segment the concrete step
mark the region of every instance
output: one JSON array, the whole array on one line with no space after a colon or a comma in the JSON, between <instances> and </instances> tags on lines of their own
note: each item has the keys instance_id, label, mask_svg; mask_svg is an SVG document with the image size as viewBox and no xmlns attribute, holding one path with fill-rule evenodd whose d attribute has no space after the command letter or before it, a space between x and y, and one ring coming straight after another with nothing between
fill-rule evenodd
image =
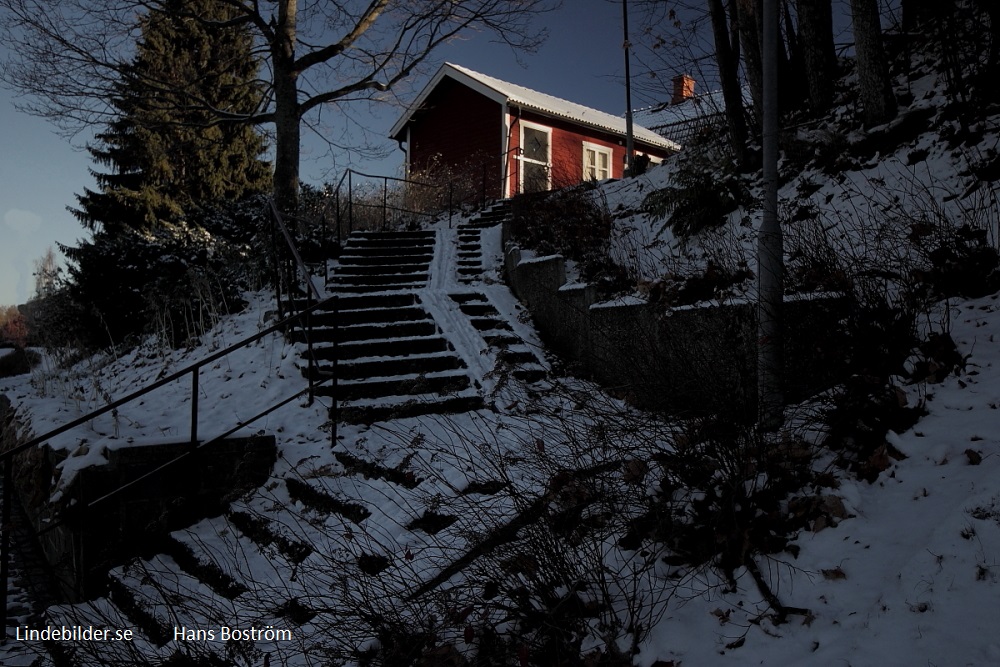
<instances>
[{"instance_id":1,"label":"concrete step","mask_svg":"<svg viewBox=\"0 0 1000 667\"><path fill-rule=\"evenodd\" d=\"M460 305L460 310L465 314L472 317L491 316L495 317L499 315L498 311L489 302L468 302Z\"/></svg>"},{"instance_id":2,"label":"concrete step","mask_svg":"<svg viewBox=\"0 0 1000 667\"><path fill-rule=\"evenodd\" d=\"M320 483L314 480L305 481L292 477L286 477L285 484L290 498L294 501L299 501L312 509L324 514L336 514L344 517L356 524L360 524L371 515L371 511L365 506L342 497L327 489L319 486Z\"/></svg>"},{"instance_id":3,"label":"concrete step","mask_svg":"<svg viewBox=\"0 0 1000 667\"><path fill-rule=\"evenodd\" d=\"M499 351L497 355L497 360L507 363L516 365L519 364L538 364L538 359L534 353L526 349L507 348Z\"/></svg>"},{"instance_id":4,"label":"concrete step","mask_svg":"<svg viewBox=\"0 0 1000 667\"><path fill-rule=\"evenodd\" d=\"M219 567L215 561L210 559L201 559L188 545L168 535L165 539L162 546L164 551L183 572L205 584L217 594L229 600L233 600L250 589L247 585L235 579Z\"/></svg>"},{"instance_id":5,"label":"concrete step","mask_svg":"<svg viewBox=\"0 0 1000 667\"><path fill-rule=\"evenodd\" d=\"M513 370L512 375L517 379L528 384L540 381L546 378L548 374L546 370L540 367L534 368L527 368L521 367Z\"/></svg>"},{"instance_id":6,"label":"concrete step","mask_svg":"<svg viewBox=\"0 0 1000 667\"><path fill-rule=\"evenodd\" d=\"M358 474L362 475L367 479L379 479L409 489L415 489L423 480L414 471L408 468L412 455L406 456L398 467L390 468L379 463L365 460L343 451L338 451L333 453L338 462L343 465L347 474L353 475Z\"/></svg>"},{"instance_id":7,"label":"concrete step","mask_svg":"<svg viewBox=\"0 0 1000 667\"><path fill-rule=\"evenodd\" d=\"M150 597L149 592L130 585L124 578L120 569L109 572L107 600L131 621L130 627L137 628L154 646L161 647L173 640L173 624L168 617L157 609L165 606L161 596Z\"/></svg>"},{"instance_id":8,"label":"concrete step","mask_svg":"<svg viewBox=\"0 0 1000 667\"><path fill-rule=\"evenodd\" d=\"M376 403L350 405L339 409L337 419L346 423L369 424L379 421L408 418L431 414L451 414L479 410L485 406L482 397L471 392L464 395L444 397L434 395L409 397L400 397L396 400L384 399Z\"/></svg>"},{"instance_id":9,"label":"concrete step","mask_svg":"<svg viewBox=\"0 0 1000 667\"><path fill-rule=\"evenodd\" d=\"M391 322L402 322L429 319L427 312L419 306L410 305L401 307L341 310L337 313L329 312L316 312L312 314L310 319L313 326L348 326L360 324L367 324Z\"/></svg>"},{"instance_id":10,"label":"concrete step","mask_svg":"<svg viewBox=\"0 0 1000 667\"><path fill-rule=\"evenodd\" d=\"M404 243L397 239L380 239L368 238L349 241L345 246L342 255L350 256L359 255L381 255L385 256L433 254L434 239L410 243Z\"/></svg>"},{"instance_id":11,"label":"concrete step","mask_svg":"<svg viewBox=\"0 0 1000 667\"><path fill-rule=\"evenodd\" d=\"M334 274L334 277L341 275L371 275L421 273L426 273L429 265L429 262L415 263L401 263L397 257L392 263L384 264L371 264L341 265Z\"/></svg>"},{"instance_id":12,"label":"concrete step","mask_svg":"<svg viewBox=\"0 0 1000 667\"><path fill-rule=\"evenodd\" d=\"M388 231L384 232L374 231L354 231L348 237L348 241L359 239L392 239L415 240L434 239L436 235L434 231Z\"/></svg>"},{"instance_id":13,"label":"concrete step","mask_svg":"<svg viewBox=\"0 0 1000 667\"><path fill-rule=\"evenodd\" d=\"M294 565L302 562L314 551L312 546L285 535L280 528L273 525L264 517L246 512L232 510L226 514L227 521L240 533L263 550L273 547L290 563Z\"/></svg>"},{"instance_id":14,"label":"concrete step","mask_svg":"<svg viewBox=\"0 0 1000 667\"><path fill-rule=\"evenodd\" d=\"M494 331L494 332L484 334L483 338L487 344L493 347L503 348L518 344L522 342L520 338L512 333Z\"/></svg>"},{"instance_id":15,"label":"concrete step","mask_svg":"<svg viewBox=\"0 0 1000 667\"><path fill-rule=\"evenodd\" d=\"M340 401L354 401L360 399L372 399L389 396L404 396L408 395L453 393L468 388L471 384L467 373L459 371L443 371L438 373L418 374L408 374L383 378L343 381L334 389L331 385L323 385L316 387L316 394L322 396L335 396Z\"/></svg>"},{"instance_id":16,"label":"concrete step","mask_svg":"<svg viewBox=\"0 0 1000 667\"><path fill-rule=\"evenodd\" d=\"M472 317L469 320L473 327L481 332L486 331L511 331L510 325L504 320L488 317Z\"/></svg>"},{"instance_id":17,"label":"concrete step","mask_svg":"<svg viewBox=\"0 0 1000 667\"><path fill-rule=\"evenodd\" d=\"M336 374L340 380L351 380L407 374L432 373L460 369L465 367L463 361L453 354L436 353L425 355L410 355L403 357L374 360L339 362L336 368ZM319 365L314 370L318 379L328 379L333 373L333 365ZM308 369L302 369L305 374Z\"/></svg>"},{"instance_id":18,"label":"concrete step","mask_svg":"<svg viewBox=\"0 0 1000 667\"><path fill-rule=\"evenodd\" d=\"M341 344L335 347L328 345L318 345L313 348L313 357L317 360L330 360L336 356L340 361L373 357L404 357L410 355L439 353L453 350L444 336L434 335L432 336L415 336L395 338L373 339L367 339Z\"/></svg>"},{"instance_id":19,"label":"concrete step","mask_svg":"<svg viewBox=\"0 0 1000 667\"><path fill-rule=\"evenodd\" d=\"M364 253L347 256L343 256L339 257L341 266L359 266L370 265L383 266L392 265L404 260L409 263L429 263L433 258L433 253L429 252L415 254L411 253L403 255L394 255L371 253Z\"/></svg>"},{"instance_id":20,"label":"concrete step","mask_svg":"<svg viewBox=\"0 0 1000 667\"><path fill-rule=\"evenodd\" d=\"M331 284L363 286L410 283L426 283L429 274L425 271L407 273L388 273L358 274L343 272L336 273L331 280Z\"/></svg>"},{"instance_id":21,"label":"concrete step","mask_svg":"<svg viewBox=\"0 0 1000 667\"><path fill-rule=\"evenodd\" d=\"M314 328L311 334L311 340L313 344L329 342L335 342L342 343L391 338L429 336L437 334L437 327L434 321L429 318L425 320L379 324L343 326L335 328ZM292 341L306 343L306 332L297 329L292 332Z\"/></svg>"},{"instance_id":22,"label":"concrete step","mask_svg":"<svg viewBox=\"0 0 1000 667\"><path fill-rule=\"evenodd\" d=\"M416 282L380 285L357 285L347 284L337 285L337 289L343 294L350 295L356 295L407 290L415 290L420 289L426 286L426 281Z\"/></svg>"},{"instance_id":23,"label":"concrete step","mask_svg":"<svg viewBox=\"0 0 1000 667\"><path fill-rule=\"evenodd\" d=\"M488 303L488 302L485 296L476 292L465 292L463 293L455 293L449 294L450 298L457 303L461 304L470 303Z\"/></svg>"},{"instance_id":24,"label":"concrete step","mask_svg":"<svg viewBox=\"0 0 1000 667\"><path fill-rule=\"evenodd\" d=\"M356 310L372 308L392 308L409 306L419 303L418 296L411 294L391 293L393 294L381 294L353 296L339 296L335 299L326 299L314 312L332 312L335 307L341 310ZM302 309L313 302L304 300L295 300L292 305L298 309Z\"/></svg>"}]
</instances>

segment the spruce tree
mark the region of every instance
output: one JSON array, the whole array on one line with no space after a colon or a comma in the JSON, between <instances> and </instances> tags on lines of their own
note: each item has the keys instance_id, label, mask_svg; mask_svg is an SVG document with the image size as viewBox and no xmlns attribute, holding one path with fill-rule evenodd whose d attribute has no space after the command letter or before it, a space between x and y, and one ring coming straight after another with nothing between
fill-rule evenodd
<instances>
[{"instance_id":1,"label":"spruce tree","mask_svg":"<svg viewBox=\"0 0 1000 667\"><path fill-rule=\"evenodd\" d=\"M71 211L91 233L90 239L62 249L70 262L68 284L72 298L86 315L77 333L82 342L93 344L115 342L148 328L154 319L160 328L184 328L165 332L177 343L193 335L188 324L192 320L203 321L205 309L217 310L216 305L205 303L204 290L192 290L190 283L221 285L226 281L205 278L225 268L220 261L220 249L227 241L198 227L198 212L204 207L267 191L271 185L269 164L260 158L266 147L263 139L250 125L221 123L216 115L191 110L206 104L217 110L244 113L261 104L261 88L255 85L259 64L253 56L249 32L224 23L233 16L223 3L203 3L198 0L170 0L163 11L152 11L141 19L141 35L134 59L122 74L111 103L118 113L89 149L96 163L108 171L91 170L99 187L78 196L78 209ZM215 300L228 303L231 293Z\"/></svg>"},{"instance_id":2,"label":"spruce tree","mask_svg":"<svg viewBox=\"0 0 1000 667\"><path fill-rule=\"evenodd\" d=\"M266 191L270 186L269 166L259 158L265 149L263 138L251 127L243 124L225 124L207 113L189 110L205 103L215 109L240 113L251 111L262 101L260 87L247 84L256 80L259 63L252 56L248 31L220 24L231 17L222 3L208 3L211 13L196 0L170 0L166 12L154 11L142 18L142 35L134 61L123 73L111 102L119 114L97 138L99 143L89 149L96 163L111 170L105 173L92 171L100 190L85 190L74 213L90 231L100 226L110 234L126 229L147 231L177 222L200 203L237 199L248 193ZM194 8L201 9L201 17L194 18Z\"/></svg>"}]
</instances>

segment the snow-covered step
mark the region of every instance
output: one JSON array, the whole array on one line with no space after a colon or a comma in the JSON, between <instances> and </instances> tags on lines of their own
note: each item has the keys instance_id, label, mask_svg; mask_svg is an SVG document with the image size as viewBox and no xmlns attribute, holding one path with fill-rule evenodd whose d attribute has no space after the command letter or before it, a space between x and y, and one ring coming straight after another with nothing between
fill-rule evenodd
<instances>
[{"instance_id":1,"label":"snow-covered step","mask_svg":"<svg viewBox=\"0 0 1000 667\"><path fill-rule=\"evenodd\" d=\"M357 254L345 254L351 249L347 249L339 258L341 266L352 267L371 265L380 266L390 266L396 263L400 263L400 255L363 253ZM418 253L405 253L406 264L429 264L433 257L433 252L432 248L427 248Z\"/></svg>"},{"instance_id":2,"label":"snow-covered step","mask_svg":"<svg viewBox=\"0 0 1000 667\"><path fill-rule=\"evenodd\" d=\"M311 318L312 326L347 326L359 324L366 324L411 321L426 319L430 317L423 308L412 305L402 307L372 308L354 310L342 309L335 313L330 311L313 313Z\"/></svg>"},{"instance_id":3,"label":"snow-covered step","mask_svg":"<svg viewBox=\"0 0 1000 667\"><path fill-rule=\"evenodd\" d=\"M373 514L367 507L348 498L342 497L316 480L301 480L290 476L284 481L290 498L322 514L336 514L345 518L356 524L360 524Z\"/></svg>"},{"instance_id":4,"label":"snow-covered step","mask_svg":"<svg viewBox=\"0 0 1000 667\"><path fill-rule=\"evenodd\" d=\"M467 373L461 370L455 370L419 374L413 373L361 380L341 380L335 388L330 385L320 385L314 389L317 396L333 396L342 401L377 398L389 395L403 396L434 393L441 394L452 393L469 387L471 383Z\"/></svg>"},{"instance_id":5,"label":"snow-covered step","mask_svg":"<svg viewBox=\"0 0 1000 667\"><path fill-rule=\"evenodd\" d=\"M413 373L425 373L452 370L464 368L464 363L454 353L438 353L428 354L413 354L400 357L389 357L378 359L366 358L337 364L336 371L339 379L348 380ZM328 364L315 366L316 377L321 378L328 377L333 373L334 367Z\"/></svg>"},{"instance_id":6,"label":"snow-covered step","mask_svg":"<svg viewBox=\"0 0 1000 667\"><path fill-rule=\"evenodd\" d=\"M512 330L510 326L505 320L493 317L470 317L469 320L473 327L480 331L505 331Z\"/></svg>"},{"instance_id":7,"label":"snow-covered step","mask_svg":"<svg viewBox=\"0 0 1000 667\"><path fill-rule=\"evenodd\" d=\"M352 240L345 245L342 255L348 257L370 255L376 255L389 257L394 256L423 255L431 252L434 243L433 239L412 243L407 243L399 239L370 239Z\"/></svg>"},{"instance_id":8,"label":"snow-covered step","mask_svg":"<svg viewBox=\"0 0 1000 667\"><path fill-rule=\"evenodd\" d=\"M415 354L427 354L452 351L448 340L438 334L431 336L415 336L392 338L376 338L341 344L335 348L329 345L315 346L313 350L313 358L319 360L329 360L337 357L340 361L376 357L402 357Z\"/></svg>"},{"instance_id":9,"label":"snow-covered step","mask_svg":"<svg viewBox=\"0 0 1000 667\"><path fill-rule=\"evenodd\" d=\"M408 273L372 273L360 274L349 272L339 272L335 274L331 282L335 284L351 286L363 286L397 284L418 284L427 282L428 276L427 271Z\"/></svg>"},{"instance_id":10,"label":"snow-covered step","mask_svg":"<svg viewBox=\"0 0 1000 667\"><path fill-rule=\"evenodd\" d=\"M336 284L330 285L346 294L360 294L391 291L411 291L420 289L426 286L426 280L419 282L379 285L368 285Z\"/></svg>"},{"instance_id":11,"label":"snow-covered step","mask_svg":"<svg viewBox=\"0 0 1000 667\"><path fill-rule=\"evenodd\" d=\"M404 337L433 336L438 332L435 322L430 319L424 320L343 326L334 328L332 327L314 328L311 333L298 329L292 332L292 340L296 342L306 342L308 336L314 344L337 341L342 343L365 340Z\"/></svg>"},{"instance_id":12,"label":"snow-covered step","mask_svg":"<svg viewBox=\"0 0 1000 667\"><path fill-rule=\"evenodd\" d=\"M430 414L441 414L465 412L479 410L484 407L483 399L476 390L471 389L448 396L442 396L435 394L412 396L391 396L363 401L355 401L338 409L338 418L344 422L369 424L378 421L407 418Z\"/></svg>"}]
</instances>

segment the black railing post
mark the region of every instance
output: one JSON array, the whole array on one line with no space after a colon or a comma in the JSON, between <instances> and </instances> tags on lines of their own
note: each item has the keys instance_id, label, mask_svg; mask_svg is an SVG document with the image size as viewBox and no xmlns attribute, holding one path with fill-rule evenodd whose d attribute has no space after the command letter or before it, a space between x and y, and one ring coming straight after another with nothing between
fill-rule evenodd
<instances>
[{"instance_id":1,"label":"black railing post","mask_svg":"<svg viewBox=\"0 0 1000 667\"><path fill-rule=\"evenodd\" d=\"M304 327L306 335L308 373L309 377L308 405L312 405L314 401L315 391L314 389L316 372L312 345L313 335L311 309L305 310L305 325ZM307 299L307 306L311 305Z\"/></svg>"},{"instance_id":2,"label":"black railing post","mask_svg":"<svg viewBox=\"0 0 1000 667\"><path fill-rule=\"evenodd\" d=\"M484 161L482 168L481 198L481 208L485 208L486 203L487 179L487 167Z\"/></svg>"},{"instance_id":3,"label":"black railing post","mask_svg":"<svg viewBox=\"0 0 1000 667\"><path fill-rule=\"evenodd\" d=\"M354 231L353 204L352 170L348 170L348 210L349 232L350 233Z\"/></svg>"},{"instance_id":4,"label":"black railing post","mask_svg":"<svg viewBox=\"0 0 1000 667\"><path fill-rule=\"evenodd\" d=\"M327 221L327 208L325 204L321 217L321 232L322 236L321 245L321 254L323 261L324 285L328 285L329 244L330 246Z\"/></svg>"},{"instance_id":5,"label":"black railing post","mask_svg":"<svg viewBox=\"0 0 1000 667\"><path fill-rule=\"evenodd\" d=\"M342 240L341 229L340 200L340 187L339 184L335 194L335 210L337 234L337 238L338 248L340 245Z\"/></svg>"},{"instance_id":6,"label":"black railing post","mask_svg":"<svg viewBox=\"0 0 1000 667\"><path fill-rule=\"evenodd\" d=\"M333 323L332 364L332 377L331 386L332 402L330 414L331 420L331 447L336 446L337 442L339 415L338 390L339 377L339 317L340 313L339 300L339 295L335 294L332 298L333 314L334 319Z\"/></svg>"},{"instance_id":7,"label":"black railing post","mask_svg":"<svg viewBox=\"0 0 1000 667\"><path fill-rule=\"evenodd\" d=\"M11 514L13 457L8 457L4 464L2 498L2 513L0 513L0 529L2 533L0 537L0 607L3 611L4 619L8 619L8 585L10 569L10 547L11 543L10 536L12 519ZM7 623L4 622L4 633L0 645L5 645L7 641Z\"/></svg>"},{"instance_id":8,"label":"black railing post","mask_svg":"<svg viewBox=\"0 0 1000 667\"><path fill-rule=\"evenodd\" d=\"M193 446L197 446L198 440L198 413L199 391L199 373L200 367L195 367L192 371L192 393L191 416L190 440Z\"/></svg>"},{"instance_id":9,"label":"black railing post","mask_svg":"<svg viewBox=\"0 0 1000 667\"><path fill-rule=\"evenodd\" d=\"M448 184L448 198L449 220L449 229L452 228L454 205L453 193L454 187L454 181L450 180Z\"/></svg>"},{"instance_id":10,"label":"black railing post","mask_svg":"<svg viewBox=\"0 0 1000 667\"><path fill-rule=\"evenodd\" d=\"M383 232L387 231L387 199L388 177L383 177L383 213L382 230Z\"/></svg>"},{"instance_id":11,"label":"black railing post","mask_svg":"<svg viewBox=\"0 0 1000 667\"><path fill-rule=\"evenodd\" d=\"M274 280L279 320L284 319L280 272L281 274L279 251L278 252L276 221L274 216L274 212L272 211L270 226L271 230L271 244L274 274Z\"/></svg>"}]
</instances>

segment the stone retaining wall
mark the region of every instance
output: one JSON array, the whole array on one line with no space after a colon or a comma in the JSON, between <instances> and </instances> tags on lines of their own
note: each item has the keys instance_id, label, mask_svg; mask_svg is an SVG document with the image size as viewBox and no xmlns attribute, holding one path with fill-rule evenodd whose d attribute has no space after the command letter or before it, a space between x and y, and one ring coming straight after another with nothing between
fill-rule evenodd
<instances>
[{"instance_id":1,"label":"stone retaining wall","mask_svg":"<svg viewBox=\"0 0 1000 667\"><path fill-rule=\"evenodd\" d=\"M752 416L756 400L756 305L745 302L669 309L634 298L599 304L593 286L566 283L565 260L559 255L523 260L517 247L509 247L505 257L506 278L513 291L528 308L544 341L566 359L577 363L589 375L641 407L658 410L701 413L721 411ZM785 305L785 377L786 399L798 400L832 384L843 376L845 341L839 324L846 314L847 298L837 297L787 299Z\"/></svg>"},{"instance_id":2,"label":"stone retaining wall","mask_svg":"<svg viewBox=\"0 0 1000 667\"><path fill-rule=\"evenodd\" d=\"M34 528L38 532L41 549L56 575L64 600L74 602L104 594L108 569L149 550L170 531L185 527L201 519L222 514L234 498L265 483L276 459L275 437L257 436L230 438L193 452L191 442L137 445L106 451L107 464L80 469L58 501L50 502L55 468L67 455L43 445L15 456L15 489ZM3 450L27 440L25 424L19 424L6 396L0 395L0 425L8 425L3 430ZM83 509L108 493L189 451L190 456L90 508Z\"/></svg>"}]
</instances>

